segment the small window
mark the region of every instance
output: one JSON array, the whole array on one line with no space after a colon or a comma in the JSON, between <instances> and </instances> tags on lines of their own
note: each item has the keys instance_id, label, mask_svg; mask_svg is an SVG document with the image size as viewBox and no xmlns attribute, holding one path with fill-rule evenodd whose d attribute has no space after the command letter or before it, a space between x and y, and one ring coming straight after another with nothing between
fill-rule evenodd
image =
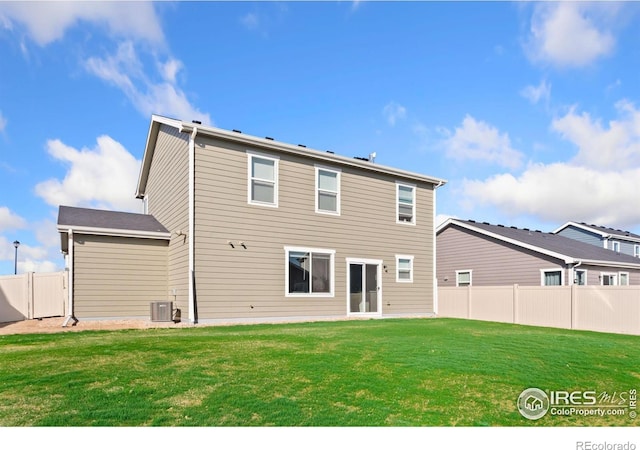
<instances>
[{"instance_id":1,"label":"small window","mask_svg":"<svg viewBox=\"0 0 640 450\"><path fill-rule=\"evenodd\" d=\"M340 172L335 170L325 169L316 167L316 212L323 213L340 215Z\"/></svg>"},{"instance_id":2,"label":"small window","mask_svg":"<svg viewBox=\"0 0 640 450\"><path fill-rule=\"evenodd\" d=\"M310 249L290 247L285 247L286 261L286 296L319 296L332 297L334 285L334 250L314 249Z\"/></svg>"},{"instance_id":3,"label":"small window","mask_svg":"<svg viewBox=\"0 0 640 450\"><path fill-rule=\"evenodd\" d=\"M278 159L271 157L248 153L248 203L253 204L267 206L277 207L278 203Z\"/></svg>"},{"instance_id":4,"label":"small window","mask_svg":"<svg viewBox=\"0 0 640 450\"><path fill-rule=\"evenodd\" d=\"M456 286L458 287L471 286L472 284L472 271L470 270L459 270L461 271L456 271Z\"/></svg>"},{"instance_id":5,"label":"small window","mask_svg":"<svg viewBox=\"0 0 640 450\"><path fill-rule=\"evenodd\" d=\"M584 270L575 269L574 272L574 284L579 285L586 285L587 283L587 272L588 271Z\"/></svg>"},{"instance_id":6,"label":"small window","mask_svg":"<svg viewBox=\"0 0 640 450\"><path fill-rule=\"evenodd\" d=\"M620 243L615 241L613 242L612 243L612 250L617 253L621 252L620 251Z\"/></svg>"},{"instance_id":7,"label":"small window","mask_svg":"<svg viewBox=\"0 0 640 450\"><path fill-rule=\"evenodd\" d=\"M617 285L617 274L606 273L602 273L600 277L601 281L601 285L606 286L612 286Z\"/></svg>"},{"instance_id":8,"label":"small window","mask_svg":"<svg viewBox=\"0 0 640 450\"><path fill-rule=\"evenodd\" d=\"M563 285L562 270L558 269L552 269L548 270L541 270L541 274L542 278L541 283L542 286L559 286Z\"/></svg>"},{"instance_id":9,"label":"small window","mask_svg":"<svg viewBox=\"0 0 640 450\"><path fill-rule=\"evenodd\" d=\"M640 258L640 244L635 244L634 247L634 256L638 258Z\"/></svg>"},{"instance_id":10,"label":"small window","mask_svg":"<svg viewBox=\"0 0 640 450\"><path fill-rule=\"evenodd\" d=\"M413 261L414 257L406 255L396 255L396 265L397 269L396 274L396 282L413 282Z\"/></svg>"},{"instance_id":11,"label":"small window","mask_svg":"<svg viewBox=\"0 0 640 450\"><path fill-rule=\"evenodd\" d=\"M628 286L629 284L629 273L627 272L619 272L619 285L624 286Z\"/></svg>"},{"instance_id":12,"label":"small window","mask_svg":"<svg viewBox=\"0 0 640 450\"><path fill-rule=\"evenodd\" d=\"M416 223L415 210L415 186L401 184L397 183L397 223L403 223L414 224Z\"/></svg>"}]
</instances>

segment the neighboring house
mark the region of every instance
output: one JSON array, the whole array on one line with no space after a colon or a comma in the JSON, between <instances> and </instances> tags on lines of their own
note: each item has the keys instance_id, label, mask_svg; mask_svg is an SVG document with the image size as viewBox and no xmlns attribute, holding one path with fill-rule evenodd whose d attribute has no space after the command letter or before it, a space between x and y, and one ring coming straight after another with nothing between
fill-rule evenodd
<instances>
[{"instance_id":1,"label":"neighboring house","mask_svg":"<svg viewBox=\"0 0 640 450\"><path fill-rule=\"evenodd\" d=\"M129 216L117 227L106 214L103 224L89 226L91 236L80 233L77 220L58 220L68 254L74 310L76 318L149 317L149 302L169 299L189 322L297 319L360 316L400 316L434 314L435 264L435 191L445 180L383 166L361 158L349 158L277 141L158 116L152 116L136 194L143 202L146 214ZM135 299L126 291L103 288L102 279L136 292ZM100 273L93 289L86 289L92 279L84 273ZM147 275L148 270L164 270L162 278ZM120 255L140 254L139 262L132 256L124 262ZM154 220L163 229L141 226ZM121 280L137 280L135 288ZM60 208L60 216L73 209ZM102 251L87 252L94 246ZM99 271L104 266L111 275Z\"/></svg>"},{"instance_id":2,"label":"neighboring house","mask_svg":"<svg viewBox=\"0 0 640 450\"><path fill-rule=\"evenodd\" d=\"M533 230L454 219L449 219L437 228L437 286L500 286L517 284L527 286L580 284L585 285L640 285L640 261L632 256L621 254L555 234Z\"/></svg>"},{"instance_id":3,"label":"neighboring house","mask_svg":"<svg viewBox=\"0 0 640 450\"><path fill-rule=\"evenodd\" d=\"M594 225L590 225L585 223L568 222L552 232L553 233L583 242L594 245L620 253L630 255L640 259L640 235L626 231Z\"/></svg>"}]
</instances>

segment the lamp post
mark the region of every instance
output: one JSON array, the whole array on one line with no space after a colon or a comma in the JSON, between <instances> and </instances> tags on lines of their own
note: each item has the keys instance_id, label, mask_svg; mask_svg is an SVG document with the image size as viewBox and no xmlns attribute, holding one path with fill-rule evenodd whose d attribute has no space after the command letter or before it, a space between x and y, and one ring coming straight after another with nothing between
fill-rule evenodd
<instances>
[{"instance_id":1,"label":"lamp post","mask_svg":"<svg viewBox=\"0 0 640 450\"><path fill-rule=\"evenodd\" d=\"M17 274L17 254L20 243L19 241L15 240L13 243L13 244L15 248L15 252L14 267L14 274Z\"/></svg>"}]
</instances>

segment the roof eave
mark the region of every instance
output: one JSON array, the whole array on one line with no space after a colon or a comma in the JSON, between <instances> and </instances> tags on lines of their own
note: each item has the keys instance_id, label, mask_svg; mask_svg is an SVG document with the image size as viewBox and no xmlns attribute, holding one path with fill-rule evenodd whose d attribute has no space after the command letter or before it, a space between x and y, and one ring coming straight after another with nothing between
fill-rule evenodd
<instances>
[{"instance_id":1,"label":"roof eave","mask_svg":"<svg viewBox=\"0 0 640 450\"><path fill-rule=\"evenodd\" d=\"M59 233L67 233L71 230L75 233L93 235L99 235L121 237L128 237L154 239L165 240L171 240L171 232L159 232L139 230L129 230L106 228L78 226L60 224L56 227Z\"/></svg>"}]
</instances>

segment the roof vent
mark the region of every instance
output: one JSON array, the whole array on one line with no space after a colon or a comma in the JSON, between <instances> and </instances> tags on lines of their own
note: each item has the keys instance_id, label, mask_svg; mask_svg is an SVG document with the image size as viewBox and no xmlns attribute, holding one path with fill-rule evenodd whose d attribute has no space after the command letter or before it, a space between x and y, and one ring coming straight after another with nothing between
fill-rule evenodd
<instances>
[{"instance_id":1,"label":"roof vent","mask_svg":"<svg viewBox=\"0 0 640 450\"><path fill-rule=\"evenodd\" d=\"M265 137L265 139L273 141L274 139L275 138L269 137Z\"/></svg>"},{"instance_id":2,"label":"roof vent","mask_svg":"<svg viewBox=\"0 0 640 450\"><path fill-rule=\"evenodd\" d=\"M499 224L496 226L504 228L504 225L500 224Z\"/></svg>"},{"instance_id":3,"label":"roof vent","mask_svg":"<svg viewBox=\"0 0 640 450\"><path fill-rule=\"evenodd\" d=\"M334 154L334 152L329 150L327 150L326 153L333 154Z\"/></svg>"},{"instance_id":4,"label":"roof vent","mask_svg":"<svg viewBox=\"0 0 640 450\"><path fill-rule=\"evenodd\" d=\"M240 130L234 129L231 131L242 134L242 132Z\"/></svg>"},{"instance_id":5,"label":"roof vent","mask_svg":"<svg viewBox=\"0 0 640 450\"><path fill-rule=\"evenodd\" d=\"M201 125L201 121L196 120L192 120L192 123L196 124Z\"/></svg>"},{"instance_id":6,"label":"roof vent","mask_svg":"<svg viewBox=\"0 0 640 450\"><path fill-rule=\"evenodd\" d=\"M369 159L368 158L355 156L354 159L365 161L369 161Z\"/></svg>"},{"instance_id":7,"label":"roof vent","mask_svg":"<svg viewBox=\"0 0 640 450\"><path fill-rule=\"evenodd\" d=\"M376 156L377 158L377 153L375 152L373 152L369 154L368 159L369 162L374 163L375 161Z\"/></svg>"},{"instance_id":8,"label":"roof vent","mask_svg":"<svg viewBox=\"0 0 640 450\"><path fill-rule=\"evenodd\" d=\"M476 223L476 221L474 220L468 220L468 222L472 223Z\"/></svg>"},{"instance_id":9,"label":"roof vent","mask_svg":"<svg viewBox=\"0 0 640 450\"><path fill-rule=\"evenodd\" d=\"M513 229L517 230L518 228L514 226L510 226L511 229Z\"/></svg>"},{"instance_id":10,"label":"roof vent","mask_svg":"<svg viewBox=\"0 0 640 450\"><path fill-rule=\"evenodd\" d=\"M299 147L306 148L306 145L300 144L298 144Z\"/></svg>"},{"instance_id":11,"label":"roof vent","mask_svg":"<svg viewBox=\"0 0 640 450\"><path fill-rule=\"evenodd\" d=\"M492 225L488 222L483 222L484 225Z\"/></svg>"}]
</instances>

